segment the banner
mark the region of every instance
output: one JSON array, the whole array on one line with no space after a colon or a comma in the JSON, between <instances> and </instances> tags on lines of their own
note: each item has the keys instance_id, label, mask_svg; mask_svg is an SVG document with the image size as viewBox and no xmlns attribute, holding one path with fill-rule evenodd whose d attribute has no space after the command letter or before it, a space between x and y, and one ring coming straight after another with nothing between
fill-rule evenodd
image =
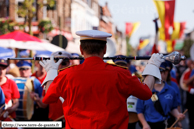
<instances>
[{"instance_id":1,"label":"banner","mask_svg":"<svg viewBox=\"0 0 194 129\"><path fill-rule=\"evenodd\" d=\"M152 49L152 45L150 43L150 37L142 37L144 38L140 38L140 42L139 43L137 55L140 56L146 56L151 55Z\"/></svg>"},{"instance_id":2,"label":"banner","mask_svg":"<svg viewBox=\"0 0 194 129\"><path fill-rule=\"evenodd\" d=\"M135 33L135 32L138 28L140 26L140 22L137 22L133 23L127 22L126 25L126 29L125 34L129 36L130 38L132 34Z\"/></svg>"},{"instance_id":3,"label":"banner","mask_svg":"<svg viewBox=\"0 0 194 129\"><path fill-rule=\"evenodd\" d=\"M169 31L169 27L173 27L174 29L174 24L173 26L174 20L174 16L175 4L175 0L161 1L163 0L153 0L155 5L156 6L160 21L161 21L161 28L163 28L159 30L163 32L164 32L165 36L165 39L164 36L159 36L163 39L168 40L170 39Z\"/></svg>"}]
</instances>

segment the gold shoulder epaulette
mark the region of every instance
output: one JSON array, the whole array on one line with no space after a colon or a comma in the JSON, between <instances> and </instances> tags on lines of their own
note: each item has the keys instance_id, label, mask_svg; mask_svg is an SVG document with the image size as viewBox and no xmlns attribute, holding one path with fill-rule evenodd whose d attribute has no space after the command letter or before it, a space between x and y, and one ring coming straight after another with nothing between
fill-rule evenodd
<instances>
[{"instance_id":1,"label":"gold shoulder epaulette","mask_svg":"<svg viewBox=\"0 0 194 129\"><path fill-rule=\"evenodd\" d=\"M107 63L110 65L116 66L124 69L128 69L128 67L126 67L114 64L111 64Z\"/></svg>"},{"instance_id":2,"label":"gold shoulder epaulette","mask_svg":"<svg viewBox=\"0 0 194 129\"><path fill-rule=\"evenodd\" d=\"M78 66L76 65L71 65L69 66L58 70L58 72L60 72L68 68L75 66Z\"/></svg>"}]
</instances>

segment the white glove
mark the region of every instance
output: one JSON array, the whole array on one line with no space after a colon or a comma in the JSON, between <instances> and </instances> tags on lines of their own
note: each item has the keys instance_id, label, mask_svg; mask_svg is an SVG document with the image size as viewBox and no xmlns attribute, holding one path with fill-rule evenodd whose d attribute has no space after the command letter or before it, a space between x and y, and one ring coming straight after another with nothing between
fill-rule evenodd
<instances>
[{"instance_id":1,"label":"white glove","mask_svg":"<svg viewBox=\"0 0 194 129\"><path fill-rule=\"evenodd\" d=\"M42 84L43 86L47 81L54 80L55 78L58 74L58 68L60 64L62 61L62 59L59 59L57 63L55 63L54 58L53 54L52 56L51 54L50 60L44 60L39 62L42 67L44 67L47 72L47 75Z\"/></svg>"},{"instance_id":2,"label":"white glove","mask_svg":"<svg viewBox=\"0 0 194 129\"><path fill-rule=\"evenodd\" d=\"M159 68L161 64L161 63L165 61L163 58L162 60L163 54L158 54L160 53L154 54L156 53L152 54L151 58L149 59L148 63L145 68L142 74L143 76L150 75L156 77L156 83L161 84L161 75L159 69Z\"/></svg>"},{"instance_id":3,"label":"white glove","mask_svg":"<svg viewBox=\"0 0 194 129\"><path fill-rule=\"evenodd\" d=\"M189 92L190 94L194 94L194 88L191 88Z\"/></svg>"},{"instance_id":4,"label":"white glove","mask_svg":"<svg viewBox=\"0 0 194 129\"><path fill-rule=\"evenodd\" d=\"M148 64L152 64L159 68L161 64L161 63L165 61L163 58L162 60L163 54L156 53L158 54L155 53L153 54L152 55L150 59L149 58Z\"/></svg>"}]
</instances>

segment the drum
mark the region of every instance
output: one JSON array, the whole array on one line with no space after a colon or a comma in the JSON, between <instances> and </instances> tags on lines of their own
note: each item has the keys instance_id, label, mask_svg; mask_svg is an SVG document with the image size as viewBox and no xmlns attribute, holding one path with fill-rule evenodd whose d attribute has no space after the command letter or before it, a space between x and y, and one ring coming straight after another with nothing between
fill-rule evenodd
<instances>
[{"instance_id":1,"label":"drum","mask_svg":"<svg viewBox=\"0 0 194 129\"><path fill-rule=\"evenodd\" d=\"M25 78L14 78L13 80L15 81L18 87L20 93L19 106L17 110L16 111L16 119L21 120L30 120L33 114L34 108L34 102L31 98L30 96L30 92L34 91L34 85L32 80L28 78L29 79Z\"/></svg>"},{"instance_id":2,"label":"drum","mask_svg":"<svg viewBox=\"0 0 194 129\"><path fill-rule=\"evenodd\" d=\"M127 123L133 123L138 121L138 117L136 112L137 98L131 95L131 96L127 98L127 106L129 117L129 122Z\"/></svg>"},{"instance_id":3,"label":"drum","mask_svg":"<svg viewBox=\"0 0 194 129\"><path fill-rule=\"evenodd\" d=\"M127 106L128 112L132 112L136 113L136 112L137 98L131 95L131 96L127 98Z\"/></svg>"},{"instance_id":4,"label":"drum","mask_svg":"<svg viewBox=\"0 0 194 129\"><path fill-rule=\"evenodd\" d=\"M183 90L188 91L189 87L184 84L183 81L185 75L189 70L189 68L187 68L183 73L181 76L180 81L180 86Z\"/></svg>"}]
</instances>

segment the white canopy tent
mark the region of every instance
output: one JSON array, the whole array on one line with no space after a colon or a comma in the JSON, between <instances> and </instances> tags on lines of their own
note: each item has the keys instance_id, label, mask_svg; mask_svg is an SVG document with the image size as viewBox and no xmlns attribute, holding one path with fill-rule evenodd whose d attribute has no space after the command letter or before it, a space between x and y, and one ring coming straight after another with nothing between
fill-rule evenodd
<instances>
[{"instance_id":1,"label":"white canopy tent","mask_svg":"<svg viewBox=\"0 0 194 129\"><path fill-rule=\"evenodd\" d=\"M36 50L45 50L53 52L58 51L64 51L64 49L55 45L52 44L48 42L41 42L43 43L33 41L29 41L25 42L21 41L16 41L12 39L0 39L0 47L13 48L23 49Z\"/></svg>"}]
</instances>

